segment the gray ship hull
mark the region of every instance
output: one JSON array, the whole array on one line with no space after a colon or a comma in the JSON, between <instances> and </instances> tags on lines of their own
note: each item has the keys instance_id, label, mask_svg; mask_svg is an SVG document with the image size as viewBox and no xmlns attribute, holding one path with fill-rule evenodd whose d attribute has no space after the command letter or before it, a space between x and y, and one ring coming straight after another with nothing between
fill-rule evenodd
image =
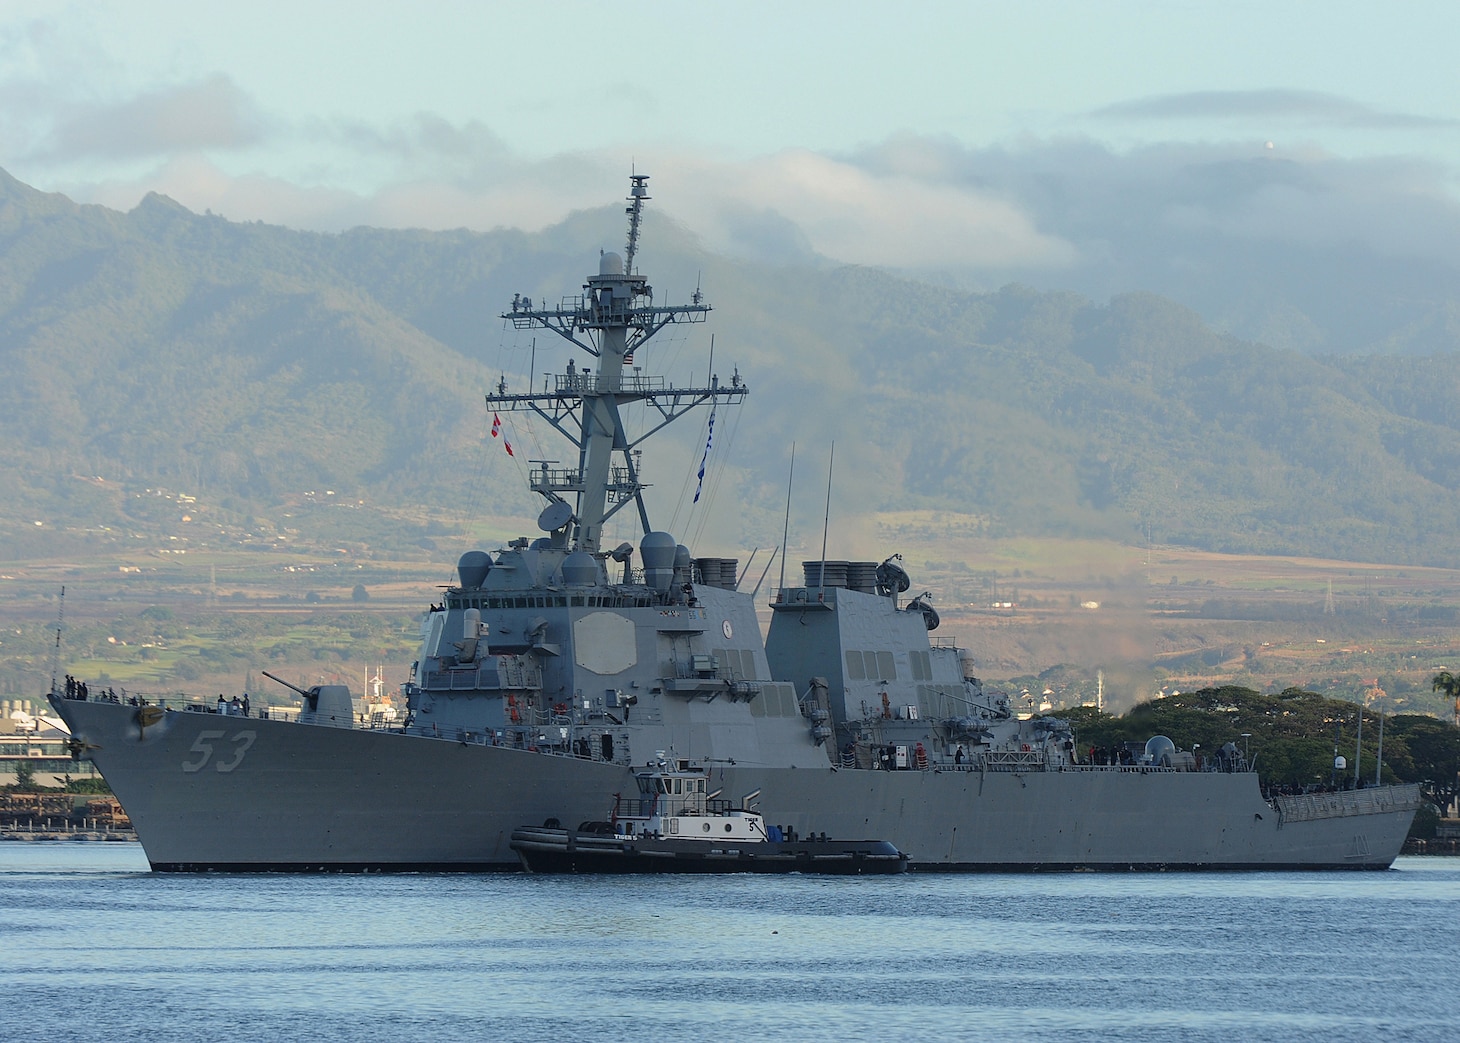
<instances>
[{"instance_id":1,"label":"gray ship hull","mask_svg":"<svg viewBox=\"0 0 1460 1043\"><path fill-rule=\"evenodd\" d=\"M555 819L567 823L603 818L615 794L634 792L632 772L621 764L411 735L170 710L145 728L136 707L53 698L53 703L125 805L153 868L162 871L456 871L517 870L519 860L509 845L514 828ZM712 783L732 799L758 792L758 808L770 823L837 836L876 836L905 852L918 870L1243 869L1386 869L1398 854L1419 799L1415 786L1387 787L1269 803L1260 796L1256 774L1086 767L1020 772L958 770L884 771L735 766L712 768Z\"/></svg>"}]
</instances>

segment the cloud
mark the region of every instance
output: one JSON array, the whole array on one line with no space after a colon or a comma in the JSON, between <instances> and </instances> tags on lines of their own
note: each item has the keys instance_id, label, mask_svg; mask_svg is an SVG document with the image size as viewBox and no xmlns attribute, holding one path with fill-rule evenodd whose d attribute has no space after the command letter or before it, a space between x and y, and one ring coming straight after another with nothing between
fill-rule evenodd
<instances>
[{"instance_id":1,"label":"cloud","mask_svg":"<svg viewBox=\"0 0 1460 1043\"><path fill-rule=\"evenodd\" d=\"M462 179L403 178L364 192L328 179L308 185L290 178L256 174L233 174L204 155L181 155L136 175L60 186L71 198L129 211L148 191L165 194L196 213L208 210L237 221L255 220L313 231L336 232L359 226L440 229L468 228L481 231L507 226L534 232L558 222L576 210L604 205L621 182L626 165L585 170L586 163L504 163L492 169L478 168Z\"/></svg>"},{"instance_id":2,"label":"cloud","mask_svg":"<svg viewBox=\"0 0 1460 1043\"><path fill-rule=\"evenodd\" d=\"M939 139L889 139L847 160L867 171L918 170L925 182L968 188L1008 200L1030 223L1069 244L1075 259L1063 267L909 265L915 274L934 274L985 290L1016 280L1043 289L1073 290L1098 299L1134 290L1153 291L1183 302L1236 334L1279 346L1316 350L1368 351L1381 343L1400 315L1421 325L1428 315L1443 315L1460 293L1460 206L1453 189L1453 171L1441 164L1404 157L1346 159L1316 149L1270 150L1255 143L1163 144L1120 152L1084 138L1022 143L1019 147L978 149ZM1443 331L1407 343L1405 351L1455 350Z\"/></svg>"},{"instance_id":3,"label":"cloud","mask_svg":"<svg viewBox=\"0 0 1460 1043\"><path fill-rule=\"evenodd\" d=\"M1382 111L1341 96L1320 92L1285 89L1262 89L1241 91L1203 91L1156 95L1113 104L1091 111L1088 115L1097 119L1116 120L1287 120L1327 126L1381 130L1395 129L1460 128L1460 120Z\"/></svg>"},{"instance_id":4,"label":"cloud","mask_svg":"<svg viewBox=\"0 0 1460 1043\"><path fill-rule=\"evenodd\" d=\"M1268 149L1258 142L1166 143L1119 151L1086 137L1028 140L1000 147L969 147L950 138L902 134L842 155L795 148L745 161L687 147L566 152L535 160L514 154L489 125L419 114L391 124L319 121L296 127L261 115L222 142L256 142L246 150L181 148L140 169L43 185L82 200L129 210L147 191L161 191L194 210L327 232L358 226L540 230L579 210L617 204L630 167L653 174L654 212L667 213L696 234L709 250L762 263L832 262L881 266L984 290L1019 281L1043 289L1075 290L1099 300L1136 289L1173 296L1233 332L1281 346L1357 350L1374 343L1398 308L1443 306L1460 282L1460 212L1449 167L1402 157L1346 159L1314 147ZM287 143L310 164L291 173L248 173L256 163L264 168ZM1266 91L1263 105L1322 108L1325 97ZM226 111L248 115L253 108L222 80L212 96ZM129 113L167 110L138 100ZM1449 350L1438 340L1412 349Z\"/></svg>"},{"instance_id":5,"label":"cloud","mask_svg":"<svg viewBox=\"0 0 1460 1043\"><path fill-rule=\"evenodd\" d=\"M140 173L57 186L79 198L126 209L152 189L195 209L325 231L366 223L388 227L541 229L578 210L616 202L623 177L633 163L653 174L660 206L698 234L711 249L765 261L796 261L815 255L834 261L919 270L965 270L986 280L1073 276L1091 265L1111 265L1110 293L1124 289L1122 271L1153 262L1184 242L1194 257L1216 241L1329 249L1346 243L1383 253L1460 263L1460 216L1444 166L1399 158L1348 161L1316 150L1275 152L1248 144L1157 145L1121 153L1084 138L1025 143L1009 148L970 148L948 139L903 135L841 157L795 149L744 162L684 149L650 153L578 152L527 161L513 155L489 127L420 115L392 126L320 125L307 129L320 158L310 178L231 173L218 161L185 149ZM376 163L372 184L357 188L346 173Z\"/></svg>"},{"instance_id":6,"label":"cloud","mask_svg":"<svg viewBox=\"0 0 1460 1043\"><path fill-rule=\"evenodd\" d=\"M46 162L62 162L163 157L185 152L213 149L242 149L263 141L265 121L246 95L227 77L217 73L202 80L152 90L112 103L64 103L55 109L50 132L31 157Z\"/></svg>"},{"instance_id":7,"label":"cloud","mask_svg":"<svg viewBox=\"0 0 1460 1043\"><path fill-rule=\"evenodd\" d=\"M432 113L419 113L410 118L384 127L353 121L311 120L303 130L312 139L331 140L340 145L365 153L415 159L425 157L433 161L447 160L480 162L493 161L499 162L508 158L508 150L501 138L483 123L474 120L458 125Z\"/></svg>"},{"instance_id":8,"label":"cloud","mask_svg":"<svg viewBox=\"0 0 1460 1043\"><path fill-rule=\"evenodd\" d=\"M775 238L839 262L897 267L929 265L1061 267L1073 260L1073 251L1059 236L1042 232L1018 204L992 191L921 176L902 167L878 168L805 150L789 150L749 162L721 162L685 155L669 157L666 165L677 189L667 207L714 246L727 247L744 240L748 214L762 230L775 228Z\"/></svg>"},{"instance_id":9,"label":"cloud","mask_svg":"<svg viewBox=\"0 0 1460 1043\"><path fill-rule=\"evenodd\" d=\"M770 263L815 263L818 259L811 240L795 222L775 210L743 202L727 200L718 207L719 235L718 247L730 255Z\"/></svg>"},{"instance_id":10,"label":"cloud","mask_svg":"<svg viewBox=\"0 0 1460 1043\"><path fill-rule=\"evenodd\" d=\"M654 185L674 185L659 204L717 251L758 260L784 263L821 257L835 262L887 266L1059 268L1076 257L1067 241L1039 229L1022 206L1000 193L934 176L905 161L876 167L799 149L745 163L689 151L663 151L655 155L602 152L564 154L530 162L513 156L490 129L480 124L454 125L434 117L418 116L399 125L375 128L351 124L316 124L307 131L323 157L312 186L282 177L228 173L223 165L195 152L183 152L140 174L68 186L67 191L84 200L127 209L148 191L163 192L196 212L209 209L228 217L330 231L366 224L393 227L489 229L506 225L532 231L564 219L570 212L614 202L633 163L655 175ZM379 163L379 184L363 190L350 187L344 172Z\"/></svg>"},{"instance_id":11,"label":"cloud","mask_svg":"<svg viewBox=\"0 0 1460 1043\"><path fill-rule=\"evenodd\" d=\"M175 158L136 177L114 178L66 190L74 198L123 211L132 209L150 191L170 197L195 212L211 211L237 221L262 220L268 223L313 230L341 230L359 222L348 217L362 206L361 198L345 189L300 185L285 179L256 175L232 175L204 157L194 154Z\"/></svg>"},{"instance_id":12,"label":"cloud","mask_svg":"<svg viewBox=\"0 0 1460 1043\"><path fill-rule=\"evenodd\" d=\"M1460 262L1460 207L1451 189L1451 172L1440 164L1403 157L1344 159L1315 149L1271 150L1249 143L1161 144L1120 152L1084 138L1025 143L1017 148L970 148L946 140L892 138L847 160L872 173L916 169L923 184L943 184L946 191L981 192L1007 201L1033 224L1071 243L1088 262L1101 244L1136 243L1149 236L1188 236L1199 230L1223 237L1325 248L1347 242L1390 253Z\"/></svg>"}]
</instances>

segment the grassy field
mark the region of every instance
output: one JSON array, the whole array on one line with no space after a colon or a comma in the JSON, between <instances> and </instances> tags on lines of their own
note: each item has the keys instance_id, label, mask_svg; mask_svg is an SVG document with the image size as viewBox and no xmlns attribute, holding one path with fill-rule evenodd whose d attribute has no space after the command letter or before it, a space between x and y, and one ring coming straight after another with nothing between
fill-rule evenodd
<instances>
[{"instance_id":1,"label":"grassy field","mask_svg":"<svg viewBox=\"0 0 1460 1043\"><path fill-rule=\"evenodd\" d=\"M1460 571L1297 558L1223 555L1169 548L1136 548L1097 544L1043 544L1020 541L1010 546L963 546L961 560L991 563L998 583L997 596L930 569L945 585L938 603L946 631L959 633L989 677L1021 680L1076 677L1085 683L1064 699L1088 698L1091 667L1104 670L1106 699L1120 710L1159 692L1227 683L1274 691L1295 685L1354 699L1377 681L1396 706L1443 715L1450 712L1429 684L1436 669L1460 665Z\"/></svg>"},{"instance_id":2,"label":"grassy field","mask_svg":"<svg viewBox=\"0 0 1460 1043\"><path fill-rule=\"evenodd\" d=\"M1271 691L1295 685L1353 698L1377 681L1394 708L1448 715L1449 709L1429 688L1435 669L1460 667L1460 571L1307 559L1225 555L1089 541L985 540L956 515L903 513L867 520L850 539L863 553L833 552L833 556L876 559L901 551L917 592L928 590L944 621L939 633L971 648L984 678L1036 704L1070 705L1092 700L1099 685L1108 706L1119 710L1161 692L1228 682ZM266 669L297 684L346 683L359 692L368 674L381 667L388 690L401 684L417 651L420 612L453 578L454 551L439 563L393 562L297 549L290 552L219 552L0 563L0 696L39 696L55 669L101 684L155 695L279 692L261 673ZM800 582L800 561L815 554L792 548L786 582ZM55 649L58 593L66 587L61 649ZM765 603L779 573L776 566L758 598ZM750 587L765 565L764 552L750 571Z\"/></svg>"},{"instance_id":3,"label":"grassy field","mask_svg":"<svg viewBox=\"0 0 1460 1043\"><path fill-rule=\"evenodd\" d=\"M447 567L410 562L352 562L328 555L220 553L190 555L185 562L142 555L122 560L11 562L0 565L0 693L10 697L39 694L48 684L54 668L98 684L149 694L284 691L260 676L265 669L298 684L341 682L361 691L367 671L383 666L388 687L402 683L419 642L418 613L451 577ZM66 588L60 653L55 650L60 589Z\"/></svg>"}]
</instances>

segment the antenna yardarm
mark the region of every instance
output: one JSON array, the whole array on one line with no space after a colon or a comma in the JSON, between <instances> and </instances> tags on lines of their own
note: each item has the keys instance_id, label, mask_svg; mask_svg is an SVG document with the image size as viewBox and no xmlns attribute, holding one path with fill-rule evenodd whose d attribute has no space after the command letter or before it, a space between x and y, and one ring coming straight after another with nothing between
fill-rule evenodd
<instances>
[{"instance_id":1,"label":"antenna yardarm","mask_svg":"<svg viewBox=\"0 0 1460 1043\"><path fill-rule=\"evenodd\" d=\"M577 465L535 472L533 488L550 501L576 497L575 530L569 540L573 548L596 553L601 545L603 523L624 506L636 508L643 532L651 531L635 454L641 443L692 407L705 402L727 402L742 399L747 389L736 373L725 387L712 372L707 385L677 389L661 378L626 368L637 350L668 324L704 322L710 308L697 293L692 304L656 306L647 279L633 271L648 176L635 174L631 178L627 259L611 253L600 256L598 274L588 277L580 296L565 299L558 308L546 308L519 293L504 316L517 329L541 328L550 330L600 361L596 371L570 367L540 392L508 393L505 380L485 399L492 410L528 409L544 419L578 448ZM636 438L625 430L620 410L629 403L645 403L656 415Z\"/></svg>"}]
</instances>

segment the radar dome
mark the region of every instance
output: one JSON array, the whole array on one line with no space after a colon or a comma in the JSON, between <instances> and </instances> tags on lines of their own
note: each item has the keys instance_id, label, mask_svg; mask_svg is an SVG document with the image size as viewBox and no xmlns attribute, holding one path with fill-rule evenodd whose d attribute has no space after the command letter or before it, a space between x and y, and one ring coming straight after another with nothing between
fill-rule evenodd
<instances>
[{"instance_id":1,"label":"radar dome","mask_svg":"<svg viewBox=\"0 0 1460 1043\"><path fill-rule=\"evenodd\" d=\"M1157 735L1148 740L1145 747L1145 754L1149 762L1154 765L1171 766L1176 750L1174 742L1165 736Z\"/></svg>"},{"instance_id":2,"label":"radar dome","mask_svg":"<svg viewBox=\"0 0 1460 1043\"><path fill-rule=\"evenodd\" d=\"M624 274L624 265L622 257L618 253L610 251L602 254L600 261L600 276L620 276Z\"/></svg>"},{"instance_id":3,"label":"radar dome","mask_svg":"<svg viewBox=\"0 0 1460 1043\"><path fill-rule=\"evenodd\" d=\"M662 593L667 592L673 584L676 541L670 533L655 531L644 535L640 542L640 557L643 565L645 581L652 588Z\"/></svg>"},{"instance_id":4,"label":"radar dome","mask_svg":"<svg viewBox=\"0 0 1460 1043\"><path fill-rule=\"evenodd\" d=\"M640 542L640 558L645 568L674 568L675 559L676 541L670 533L655 531L644 535Z\"/></svg>"},{"instance_id":5,"label":"radar dome","mask_svg":"<svg viewBox=\"0 0 1460 1043\"><path fill-rule=\"evenodd\" d=\"M561 569L564 582L569 585L596 585L599 577L599 566L594 556L586 551L575 551L564 558Z\"/></svg>"},{"instance_id":6,"label":"radar dome","mask_svg":"<svg viewBox=\"0 0 1460 1043\"><path fill-rule=\"evenodd\" d=\"M480 589L492 565L491 559L486 552L479 550L472 550L463 554L459 560L457 568L461 586L468 589Z\"/></svg>"}]
</instances>

